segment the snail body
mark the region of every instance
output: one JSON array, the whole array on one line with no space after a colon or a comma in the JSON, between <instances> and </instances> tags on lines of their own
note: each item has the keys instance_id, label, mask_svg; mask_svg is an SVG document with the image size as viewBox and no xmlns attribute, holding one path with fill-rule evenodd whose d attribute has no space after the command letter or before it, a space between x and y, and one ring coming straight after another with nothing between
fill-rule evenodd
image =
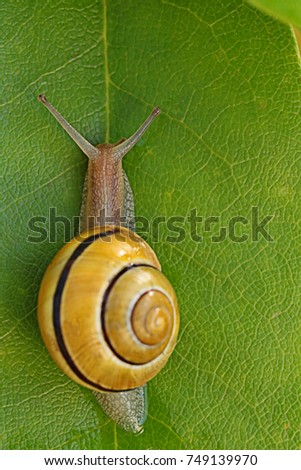
<instances>
[{"instance_id":1,"label":"snail body","mask_svg":"<svg viewBox=\"0 0 301 470\"><path fill-rule=\"evenodd\" d=\"M133 136L114 145L104 144L94 147L76 132L46 99L43 94L38 97L86 154L89 160L80 220L80 234L64 246L57 254L46 271L42 281L38 304L38 316L42 337L51 356L66 375L76 382L93 390L104 411L124 429L139 432L146 417L147 406L145 385L160 371L167 361L175 346L179 325L179 318L176 295L171 285L162 273L160 264L155 254L148 244L133 231L133 199L131 189L122 168L122 158L141 136L159 111L155 110Z\"/></svg>"}]
</instances>

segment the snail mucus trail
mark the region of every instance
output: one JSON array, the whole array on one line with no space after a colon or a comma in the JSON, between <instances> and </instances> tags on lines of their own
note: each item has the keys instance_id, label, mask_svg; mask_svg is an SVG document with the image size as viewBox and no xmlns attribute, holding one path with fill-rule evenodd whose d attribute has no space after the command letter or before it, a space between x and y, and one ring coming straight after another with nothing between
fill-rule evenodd
<instances>
[{"instance_id":1,"label":"snail mucus trail","mask_svg":"<svg viewBox=\"0 0 301 470\"><path fill-rule=\"evenodd\" d=\"M41 333L50 355L67 376L76 382L92 390L105 413L125 430L139 433L147 416L147 402L146 385L165 365L175 346L179 327L179 316L176 295L170 283L162 273L160 264L155 254L148 244L135 233L133 196L129 182L122 168L122 158L137 142L160 111L157 107L136 132L129 139L122 139L115 144L92 145L73 128L47 100L42 94L38 98L88 157L88 165L80 217L80 237L76 237L59 251L47 269L42 281L38 303L38 316Z\"/></svg>"}]
</instances>

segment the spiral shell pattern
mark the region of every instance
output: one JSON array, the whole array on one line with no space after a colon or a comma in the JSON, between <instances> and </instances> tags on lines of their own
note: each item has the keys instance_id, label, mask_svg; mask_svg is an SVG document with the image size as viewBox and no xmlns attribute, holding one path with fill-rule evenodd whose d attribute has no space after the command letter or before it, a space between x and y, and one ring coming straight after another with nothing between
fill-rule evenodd
<instances>
[{"instance_id":1,"label":"spiral shell pattern","mask_svg":"<svg viewBox=\"0 0 301 470\"><path fill-rule=\"evenodd\" d=\"M63 371L75 381L89 388L102 391L118 391L132 389L145 384L159 372L167 361L175 346L179 325L179 317L176 296L172 286L162 273L157 257L147 243L136 234L125 228L110 226L105 226L83 233L64 246L57 254L44 275L39 296L38 313L40 327L44 341L52 357Z\"/></svg>"}]
</instances>

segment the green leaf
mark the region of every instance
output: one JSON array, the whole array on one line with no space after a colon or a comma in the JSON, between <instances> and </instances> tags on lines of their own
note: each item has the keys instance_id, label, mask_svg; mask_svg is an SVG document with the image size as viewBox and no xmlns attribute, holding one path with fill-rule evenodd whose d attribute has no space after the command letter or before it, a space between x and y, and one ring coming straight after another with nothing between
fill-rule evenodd
<instances>
[{"instance_id":1,"label":"green leaf","mask_svg":"<svg viewBox=\"0 0 301 470\"><path fill-rule=\"evenodd\" d=\"M3 30L5 34L2 143L4 148L2 201L1 292L2 356L3 448L100 449L220 449L295 449L300 447L301 328L300 323L301 254L300 250L301 190L300 64L291 30L240 1L182 0L75 1L64 0L41 3L22 1L2 3ZM37 296L44 270L64 241L63 223L57 223L57 230L41 243L29 242L29 221L38 216L48 218L42 227L49 229L49 207L55 207L57 215L71 218L79 214L82 187L87 161L77 147L36 99L43 92L59 110L91 143L117 140L132 133L154 107L159 105L163 112L126 159L125 167L135 195L137 214L153 222L144 235L153 246L178 295L181 317L179 342L171 360L149 384L149 416L142 436L128 435L104 416L89 390L72 383L54 364L43 345L36 317ZM185 218L183 240L171 241L166 237L177 235L165 221L156 232L156 216ZM204 239L196 243L190 215L193 208L204 223L197 223L197 231ZM273 241L256 232L256 224L268 216L274 216L265 227ZM226 238L217 242L211 239L226 227ZM234 240L245 233L247 241Z\"/></svg>"},{"instance_id":2,"label":"green leaf","mask_svg":"<svg viewBox=\"0 0 301 470\"><path fill-rule=\"evenodd\" d=\"M247 0L252 4L263 11L272 16L273 16L286 23L295 25L301 28L301 4L299 0Z\"/></svg>"}]
</instances>

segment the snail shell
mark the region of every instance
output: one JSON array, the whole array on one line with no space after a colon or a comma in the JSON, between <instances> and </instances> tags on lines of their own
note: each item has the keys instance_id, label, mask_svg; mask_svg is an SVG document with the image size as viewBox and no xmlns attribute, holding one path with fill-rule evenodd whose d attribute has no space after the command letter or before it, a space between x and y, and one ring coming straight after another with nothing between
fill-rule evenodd
<instances>
[{"instance_id":1,"label":"snail shell","mask_svg":"<svg viewBox=\"0 0 301 470\"><path fill-rule=\"evenodd\" d=\"M160 371L167 361L175 346L179 325L179 317L176 296L170 283L161 272L161 268L155 253L141 237L126 228L110 226L96 228L80 234L58 252L44 275L38 300L38 316L41 332L48 351L61 369L72 379L84 386L99 391L125 391L144 385Z\"/></svg>"}]
</instances>

